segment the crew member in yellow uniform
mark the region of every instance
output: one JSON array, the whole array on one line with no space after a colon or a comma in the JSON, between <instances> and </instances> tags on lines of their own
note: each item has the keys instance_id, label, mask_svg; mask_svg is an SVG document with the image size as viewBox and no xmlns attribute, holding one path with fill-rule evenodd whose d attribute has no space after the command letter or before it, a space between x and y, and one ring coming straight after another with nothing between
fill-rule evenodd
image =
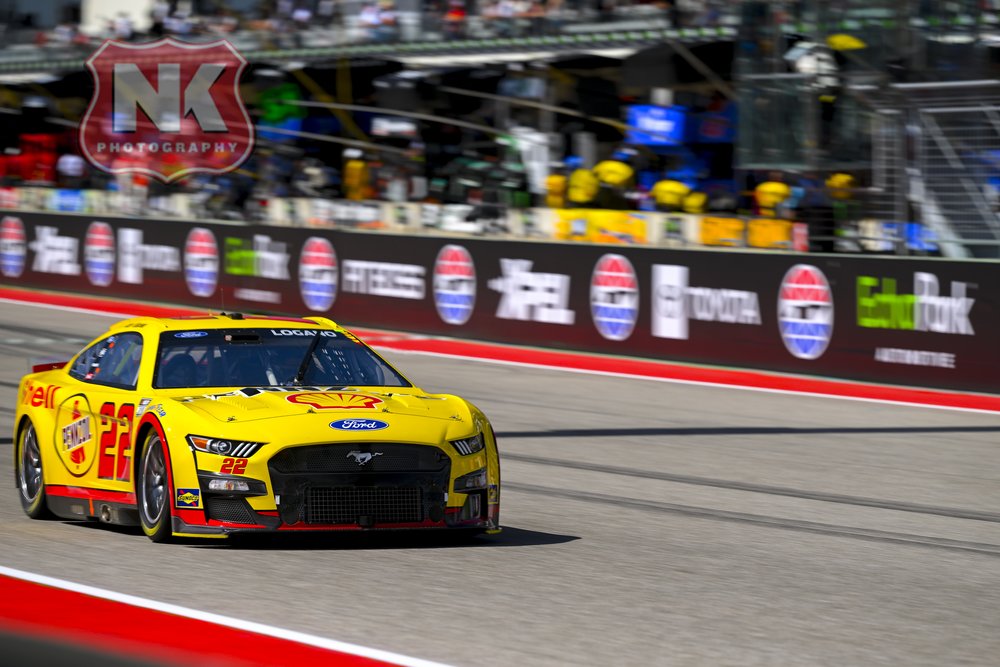
<instances>
[{"instance_id":1,"label":"crew member in yellow uniform","mask_svg":"<svg viewBox=\"0 0 1000 667\"><path fill-rule=\"evenodd\" d=\"M625 192L633 184L634 170L627 162L629 155L624 151L616 151L611 158L600 162L594 167L593 171L600 184L600 190L598 198L598 205L603 208L623 210L629 207Z\"/></svg>"},{"instance_id":2,"label":"crew member in yellow uniform","mask_svg":"<svg viewBox=\"0 0 1000 667\"><path fill-rule=\"evenodd\" d=\"M565 208L566 204L567 184L567 178L563 170L563 164L554 165L545 181L546 194L545 197L545 206L553 209Z\"/></svg>"},{"instance_id":3,"label":"crew member in yellow uniform","mask_svg":"<svg viewBox=\"0 0 1000 667\"><path fill-rule=\"evenodd\" d=\"M350 200L363 200L369 198L371 189L369 168L362 158L361 150L349 149L344 152L344 156L347 160L344 166L342 178L342 185L344 197Z\"/></svg>"},{"instance_id":4,"label":"crew member in yellow uniform","mask_svg":"<svg viewBox=\"0 0 1000 667\"><path fill-rule=\"evenodd\" d=\"M856 188L856 181L852 175L840 171L829 176L825 182L827 193L831 201L833 211L834 235L840 237L846 237L857 236L858 223L861 217L861 203L855 198Z\"/></svg>"},{"instance_id":5,"label":"crew member in yellow uniform","mask_svg":"<svg viewBox=\"0 0 1000 667\"><path fill-rule=\"evenodd\" d=\"M683 209L685 213L696 214L700 214L705 213L708 203L708 196L702 192L692 192L683 199Z\"/></svg>"},{"instance_id":6,"label":"crew member in yellow uniform","mask_svg":"<svg viewBox=\"0 0 1000 667\"><path fill-rule=\"evenodd\" d=\"M634 174L633 168L623 160L626 156L620 153L616 153L611 159L599 162L594 168L593 171L602 185L608 185L619 188L623 188L630 184Z\"/></svg>"},{"instance_id":7,"label":"crew member in yellow uniform","mask_svg":"<svg viewBox=\"0 0 1000 667\"><path fill-rule=\"evenodd\" d=\"M835 200L839 200L844 201L852 199L855 185L855 180L853 176L847 173L837 172L827 178L825 184L830 197Z\"/></svg>"},{"instance_id":8,"label":"crew member in yellow uniform","mask_svg":"<svg viewBox=\"0 0 1000 667\"><path fill-rule=\"evenodd\" d=\"M755 196L759 215L773 218L777 216L776 210L779 204L788 199L791 194L791 189L787 184L779 180L780 175L772 174L770 180L760 183L755 189Z\"/></svg>"},{"instance_id":9,"label":"crew member in yellow uniform","mask_svg":"<svg viewBox=\"0 0 1000 667\"><path fill-rule=\"evenodd\" d=\"M664 212L677 212L683 209L685 198L693 191L685 183L668 178L659 181L655 183L651 191L657 210Z\"/></svg>"},{"instance_id":10,"label":"crew member in yellow uniform","mask_svg":"<svg viewBox=\"0 0 1000 667\"><path fill-rule=\"evenodd\" d=\"M567 168L573 169L569 178L567 196L570 207L583 208L590 206L598 193L599 183L597 178L591 170L582 167L582 160L577 157L571 157L566 160Z\"/></svg>"}]
</instances>

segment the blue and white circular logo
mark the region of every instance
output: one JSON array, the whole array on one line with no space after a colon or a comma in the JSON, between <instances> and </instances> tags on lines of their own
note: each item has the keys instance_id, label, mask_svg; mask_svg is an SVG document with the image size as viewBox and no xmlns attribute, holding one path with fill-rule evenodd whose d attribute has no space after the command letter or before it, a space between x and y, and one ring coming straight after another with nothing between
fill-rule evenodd
<instances>
[{"instance_id":1,"label":"blue and white circular logo","mask_svg":"<svg viewBox=\"0 0 1000 667\"><path fill-rule=\"evenodd\" d=\"M360 418L349 418L335 421L330 423L329 426L334 429L348 431L372 431L384 429L388 427L387 423L379 420Z\"/></svg>"},{"instance_id":2,"label":"blue and white circular logo","mask_svg":"<svg viewBox=\"0 0 1000 667\"><path fill-rule=\"evenodd\" d=\"M301 251L299 263L299 279L300 293L305 306L313 311L324 312L330 309L336 299L338 283L338 262L336 252L328 239L313 236L307 239Z\"/></svg>"},{"instance_id":3,"label":"blue and white circular logo","mask_svg":"<svg viewBox=\"0 0 1000 667\"><path fill-rule=\"evenodd\" d=\"M85 236L84 255L85 272L92 285L104 287L110 285L114 278L115 264L115 245L113 231L109 224L95 221L91 223Z\"/></svg>"},{"instance_id":4,"label":"blue and white circular logo","mask_svg":"<svg viewBox=\"0 0 1000 667\"><path fill-rule=\"evenodd\" d=\"M474 263L470 254L463 246L450 244L444 246L439 252L435 261L433 277L433 290L436 308L439 315L444 322L454 325L463 325L469 320L473 312L476 295L476 275Z\"/></svg>"},{"instance_id":5,"label":"blue and white circular logo","mask_svg":"<svg viewBox=\"0 0 1000 667\"><path fill-rule=\"evenodd\" d=\"M207 337L208 333L204 331L185 331L173 334L175 338L184 339Z\"/></svg>"},{"instance_id":6,"label":"blue and white circular logo","mask_svg":"<svg viewBox=\"0 0 1000 667\"><path fill-rule=\"evenodd\" d=\"M4 277L15 278L20 277L25 267L27 247L25 228L21 220L13 216L5 216L0 223L0 272Z\"/></svg>"},{"instance_id":7,"label":"blue and white circular logo","mask_svg":"<svg viewBox=\"0 0 1000 667\"><path fill-rule=\"evenodd\" d=\"M624 256L617 254L605 254L597 261L592 275L590 297L592 318L599 333L606 339L619 341L626 340L632 334L637 320L639 308L639 293L637 277L631 262Z\"/></svg>"},{"instance_id":8,"label":"blue and white circular logo","mask_svg":"<svg viewBox=\"0 0 1000 667\"><path fill-rule=\"evenodd\" d=\"M184 266L185 280L189 290L193 295L201 297L209 297L214 294L218 283L219 271L219 254L215 236L209 229L201 227L195 227L189 233L186 240L184 254Z\"/></svg>"},{"instance_id":9,"label":"blue and white circular logo","mask_svg":"<svg viewBox=\"0 0 1000 667\"><path fill-rule=\"evenodd\" d=\"M779 329L786 348L794 357L810 360L819 358L826 350L832 337L834 314L833 297L828 281L821 270L811 265L797 264L788 270L781 283L778 298L778 313Z\"/></svg>"}]
</instances>

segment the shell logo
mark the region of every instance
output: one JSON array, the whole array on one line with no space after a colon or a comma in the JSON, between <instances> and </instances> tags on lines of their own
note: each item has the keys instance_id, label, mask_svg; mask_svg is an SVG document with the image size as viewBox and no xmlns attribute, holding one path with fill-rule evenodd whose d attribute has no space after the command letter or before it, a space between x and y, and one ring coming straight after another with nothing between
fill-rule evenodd
<instances>
[{"instance_id":1,"label":"shell logo","mask_svg":"<svg viewBox=\"0 0 1000 667\"><path fill-rule=\"evenodd\" d=\"M288 396L287 401L294 404L307 405L319 410L336 409L374 409L376 405L383 403L382 399L376 397L360 394L341 392L307 392Z\"/></svg>"}]
</instances>

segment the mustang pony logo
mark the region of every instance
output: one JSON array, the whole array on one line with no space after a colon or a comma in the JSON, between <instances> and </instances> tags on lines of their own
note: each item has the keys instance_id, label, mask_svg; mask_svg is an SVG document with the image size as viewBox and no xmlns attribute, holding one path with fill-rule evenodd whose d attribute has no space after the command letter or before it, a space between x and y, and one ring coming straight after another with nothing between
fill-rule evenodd
<instances>
[{"instance_id":1,"label":"mustang pony logo","mask_svg":"<svg viewBox=\"0 0 1000 667\"><path fill-rule=\"evenodd\" d=\"M373 452L371 453L354 450L347 454L347 458L353 458L359 466L363 466L372 460L376 456L382 455L382 452Z\"/></svg>"},{"instance_id":2,"label":"mustang pony logo","mask_svg":"<svg viewBox=\"0 0 1000 667\"><path fill-rule=\"evenodd\" d=\"M307 405L319 410L336 409L372 409L383 401L377 397L346 392L307 392L288 396L287 401L294 404Z\"/></svg>"},{"instance_id":3,"label":"mustang pony logo","mask_svg":"<svg viewBox=\"0 0 1000 667\"><path fill-rule=\"evenodd\" d=\"M255 144L254 128L239 93L240 77L248 62L225 40L202 44L191 44L168 38L145 44L133 44L107 40L85 63L93 77L95 93L79 129L80 145L85 156L97 169L114 174L139 173L154 177L168 183L196 172L219 174L235 169L249 157Z\"/></svg>"}]
</instances>

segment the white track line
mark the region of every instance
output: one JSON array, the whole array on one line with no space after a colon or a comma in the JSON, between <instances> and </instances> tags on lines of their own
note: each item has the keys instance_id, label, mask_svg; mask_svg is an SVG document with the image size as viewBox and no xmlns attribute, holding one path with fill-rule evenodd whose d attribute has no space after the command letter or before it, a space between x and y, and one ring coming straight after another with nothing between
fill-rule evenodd
<instances>
[{"instance_id":1,"label":"white track line","mask_svg":"<svg viewBox=\"0 0 1000 667\"><path fill-rule=\"evenodd\" d=\"M450 667L444 664L330 639L295 631L221 615L139 597L11 568L0 565L0 574L9 577L116 602L247 631L267 636L398 665L402 667Z\"/></svg>"},{"instance_id":2,"label":"white track line","mask_svg":"<svg viewBox=\"0 0 1000 667\"><path fill-rule=\"evenodd\" d=\"M788 390L709 382L657 377L646 375L572 368L560 366L501 360L472 356L425 351L396 349L383 343L373 343L372 347L391 350L398 353L467 360L484 363L551 370L603 376L636 379L677 384L710 387L719 387L742 391L751 391L792 396L806 396L909 407L997 415L996 411L980 409L864 397L856 397L818 392ZM12 299L0 298L0 302L57 310L63 310L117 318L128 318L134 315L50 304L40 304ZM428 336L414 335L420 339L433 338Z\"/></svg>"}]
</instances>

